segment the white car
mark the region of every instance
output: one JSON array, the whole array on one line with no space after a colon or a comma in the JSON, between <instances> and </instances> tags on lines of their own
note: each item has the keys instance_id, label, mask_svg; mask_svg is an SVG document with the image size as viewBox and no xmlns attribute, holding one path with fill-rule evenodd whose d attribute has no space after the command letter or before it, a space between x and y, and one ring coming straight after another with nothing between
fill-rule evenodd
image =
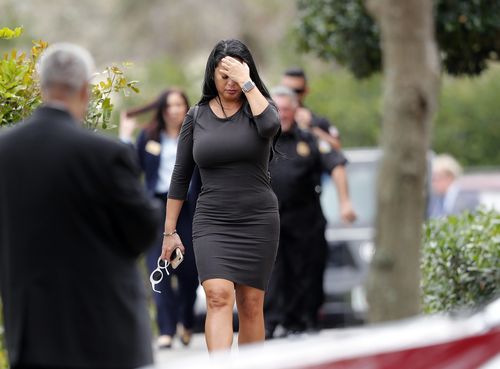
<instances>
[{"instance_id":1,"label":"white car","mask_svg":"<svg viewBox=\"0 0 500 369\"><path fill-rule=\"evenodd\" d=\"M488 209L494 209L500 212L500 171L483 171L481 172L475 172L467 173L458 178L452 187L451 193L452 200L451 213L458 214L465 210L475 210L478 206L482 206Z\"/></svg>"}]
</instances>

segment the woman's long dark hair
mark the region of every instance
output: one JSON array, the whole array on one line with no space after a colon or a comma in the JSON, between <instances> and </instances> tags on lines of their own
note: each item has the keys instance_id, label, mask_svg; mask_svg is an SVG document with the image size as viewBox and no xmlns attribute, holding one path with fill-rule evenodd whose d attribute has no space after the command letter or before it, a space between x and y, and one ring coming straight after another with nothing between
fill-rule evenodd
<instances>
[{"instance_id":1,"label":"woman's long dark hair","mask_svg":"<svg viewBox=\"0 0 500 369\"><path fill-rule=\"evenodd\" d=\"M162 113L167 109L167 102L168 98L171 93L178 93L184 101L186 105L186 112L189 108L189 101L187 95L182 90L174 88L165 90L152 102L140 107L129 110L126 113L128 117L132 117L155 110L156 111L152 119L145 128L148 140L154 140L160 143L160 134L162 130L166 132L167 126Z\"/></svg>"},{"instance_id":2,"label":"woman's long dark hair","mask_svg":"<svg viewBox=\"0 0 500 369\"><path fill-rule=\"evenodd\" d=\"M201 98L198 104L203 104L207 103L214 98L218 96L214 78L216 68L218 64L224 57L229 56L236 58L245 62L249 67L250 77L260 91L266 98L271 99L269 92L260 78L253 58L248 48L241 41L234 39L222 40L217 43L210 54L208 58L206 66ZM246 96L242 95L245 100L246 100Z\"/></svg>"},{"instance_id":3,"label":"woman's long dark hair","mask_svg":"<svg viewBox=\"0 0 500 369\"><path fill-rule=\"evenodd\" d=\"M238 39L230 39L228 40L222 40L217 43L209 55L206 66L202 90L202 95L198 103L199 105L208 104L208 102L218 96L218 92L216 88L214 77L216 68L218 64L224 57L228 56L236 58L243 61L248 65L251 79L262 94L274 105L269 92L259 76L256 65L250 52L246 45ZM281 127L273 139L273 141L270 159L271 160L276 149L276 143L279 137L281 131ZM244 99L245 113L250 117L252 117L245 94L242 94L242 99Z\"/></svg>"}]
</instances>

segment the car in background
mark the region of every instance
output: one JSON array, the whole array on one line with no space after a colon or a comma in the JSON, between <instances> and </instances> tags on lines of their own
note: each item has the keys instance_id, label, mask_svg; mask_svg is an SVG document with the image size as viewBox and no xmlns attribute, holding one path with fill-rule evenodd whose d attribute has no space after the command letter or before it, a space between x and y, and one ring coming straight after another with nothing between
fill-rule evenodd
<instances>
[{"instance_id":1,"label":"car in background","mask_svg":"<svg viewBox=\"0 0 500 369\"><path fill-rule=\"evenodd\" d=\"M500 170L495 171L489 171L473 172L467 173L458 178L452 187L450 195L452 199L450 208L452 214L458 214L466 210L474 211L477 207L482 206L488 209L494 209L500 212Z\"/></svg>"},{"instance_id":2,"label":"car in background","mask_svg":"<svg viewBox=\"0 0 500 369\"><path fill-rule=\"evenodd\" d=\"M381 148L356 148L343 151L349 163L346 167L350 197L358 218L353 224L348 225L341 223L336 189L329 176L323 177L322 186L321 201L323 212L327 220L326 237L329 251L324 278L325 301L320 311L319 322L322 328L350 326L365 322L368 309L364 285L369 271L369 267L374 251L374 227L376 208L376 191L377 175L382 153ZM492 171L482 171L464 173L453 185L452 214L458 214L466 210L473 211L479 206L500 211L500 170ZM427 178L430 178L434 153L430 151L427 156L428 168ZM430 191L430 181L426 180L426 188Z\"/></svg>"},{"instance_id":3,"label":"car in background","mask_svg":"<svg viewBox=\"0 0 500 369\"><path fill-rule=\"evenodd\" d=\"M382 150L378 148L358 148L342 150L349 163L346 168L351 201L357 215L357 220L352 224L343 224L340 218L338 200L336 189L329 176L324 176L322 183L321 204L327 223L325 234L329 249L324 278L325 301L319 312L319 323L321 328L340 327L352 326L364 322L368 308L365 296L364 283L368 274L369 266L374 250L374 223L376 208L376 186L379 163L382 155Z\"/></svg>"}]
</instances>

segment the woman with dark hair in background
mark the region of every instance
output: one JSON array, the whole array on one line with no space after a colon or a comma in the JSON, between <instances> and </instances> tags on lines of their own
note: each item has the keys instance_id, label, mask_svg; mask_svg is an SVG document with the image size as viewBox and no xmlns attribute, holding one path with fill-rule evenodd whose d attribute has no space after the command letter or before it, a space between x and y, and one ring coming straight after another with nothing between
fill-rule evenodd
<instances>
[{"instance_id":1,"label":"woman with dark hair in background","mask_svg":"<svg viewBox=\"0 0 500 369\"><path fill-rule=\"evenodd\" d=\"M130 110L122 115L120 123L120 137L123 141L130 142L133 132L136 127L135 116L148 112L154 111L153 119L139 134L136 145L140 164L145 176L145 184L149 193L155 197L166 203L175 162L179 134L182 123L189 108L188 98L183 91L176 89L168 89L160 94L155 101L145 106ZM179 322L180 326L180 340L185 345L189 345L194 321L194 307L198 278L192 246L192 222L196 201L200 187L199 175L195 173L188 195L180 213L177 230L186 246L186 257L184 261L173 273L177 276L178 288L174 290L172 284L172 278L164 278L155 288L162 293L153 293L156 307L159 336L157 342L159 348L170 348ZM158 239L146 255L147 265L150 272L156 269L163 239L161 233Z\"/></svg>"},{"instance_id":2,"label":"woman with dark hair in background","mask_svg":"<svg viewBox=\"0 0 500 369\"><path fill-rule=\"evenodd\" d=\"M198 164L203 185L198 201L193 224L193 241L199 276L207 298L207 315L205 325L205 336L209 351L231 348L233 334L232 313L235 300L239 317L239 329L238 344L244 344L264 340L263 300L276 255L279 236L279 216L277 199L271 188L268 166L273 148L273 141L279 135L280 125L278 112L258 74L254 61L247 47L239 40L225 40L217 43L207 61L202 96L197 108L189 110L181 130L176 162L168 198L162 259L168 260L176 248L184 249L181 240L176 233L179 212L186 197L193 167Z\"/></svg>"}]
</instances>

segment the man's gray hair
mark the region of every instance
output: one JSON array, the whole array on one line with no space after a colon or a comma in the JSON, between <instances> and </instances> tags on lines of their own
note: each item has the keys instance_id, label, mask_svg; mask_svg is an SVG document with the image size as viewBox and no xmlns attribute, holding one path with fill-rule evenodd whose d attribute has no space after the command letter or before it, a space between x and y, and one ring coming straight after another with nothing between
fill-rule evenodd
<instances>
[{"instance_id":1,"label":"man's gray hair","mask_svg":"<svg viewBox=\"0 0 500 369\"><path fill-rule=\"evenodd\" d=\"M444 154L437 155L433 160L432 163L432 171L435 173L446 173L456 179L461 175L463 171L461 166L455 158L449 154Z\"/></svg>"},{"instance_id":2,"label":"man's gray hair","mask_svg":"<svg viewBox=\"0 0 500 369\"><path fill-rule=\"evenodd\" d=\"M271 91L271 96L285 96L290 98L290 100L295 104L293 105L298 105L299 103L298 97L296 93L291 89L285 86L275 86Z\"/></svg>"},{"instance_id":3,"label":"man's gray hair","mask_svg":"<svg viewBox=\"0 0 500 369\"><path fill-rule=\"evenodd\" d=\"M57 43L48 47L42 55L38 66L38 70L42 89L49 89L55 85L64 86L72 92L76 92L89 82L95 67L93 58L87 50L77 45L69 43Z\"/></svg>"}]
</instances>

